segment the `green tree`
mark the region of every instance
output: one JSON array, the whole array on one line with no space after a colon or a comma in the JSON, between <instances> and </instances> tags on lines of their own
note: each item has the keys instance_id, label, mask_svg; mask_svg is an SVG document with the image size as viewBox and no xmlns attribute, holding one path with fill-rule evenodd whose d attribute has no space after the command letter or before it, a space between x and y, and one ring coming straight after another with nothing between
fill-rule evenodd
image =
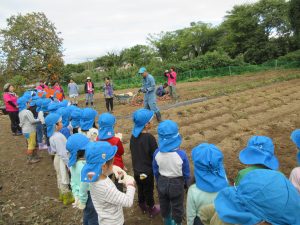
<instances>
[{"instance_id":1,"label":"green tree","mask_svg":"<svg viewBox=\"0 0 300 225\"><path fill-rule=\"evenodd\" d=\"M300 0L292 0L290 1L289 10L289 16L292 28L295 34L297 48L300 49Z\"/></svg>"},{"instance_id":2,"label":"green tree","mask_svg":"<svg viewBox=\"0 0 300 225\"><path fill-rule=\"evenodd\" d=\"M144 45L136 45L130 48L127 48L122 51L121 51L120 55L122 62L122 63L126 63L133 64L139 66L141 66L149 64L151 60L155 57L155 51L148 46Z\"/></svg>"},{"instance_id":3,"label":"green tree","mask_svg":"<svg viewBox=\"0 0 300 225\"><path fill-rule=\"evenodd\" d=\"M23 15L12 16L7 19L7 27L0 30L1 40L2 38L1 48L4 54L5 66L5 73L9 78L16 74L20 74L30 80L38 78L41 78L49 80L58 80L63 67L62 50L62 38L60 38L55 26L43 13L34 13L36 12Z\"/></svg>"}]
</instances>

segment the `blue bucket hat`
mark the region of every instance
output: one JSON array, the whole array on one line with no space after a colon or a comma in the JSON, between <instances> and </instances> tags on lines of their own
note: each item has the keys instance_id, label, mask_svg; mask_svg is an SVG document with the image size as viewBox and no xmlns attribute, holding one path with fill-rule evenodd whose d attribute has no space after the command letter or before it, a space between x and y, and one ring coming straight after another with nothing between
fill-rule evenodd
<instances>
[{"instance_id":1,"label":"blue bucket hat","mask_svg":"<svg viewBox=\"0 0 300 225\"><path fill-rule=\"evenodd\" d=\"M47 116L46 115L45 122L47 129L47 137L51 137L53 134L55 130L56 123L60 121L61 119L61 115L56 113L52 113Z\"/></svg>"},{"instance_id":2,"label":"blue bucket hat","mask_svg":"<svg viewBox=\"0 0 300 225\"><path fill-rule=\"evenodd\" d=\"M80 121L80 126L82 130L88 130L93 127L94 122L95 120L96 115L97 117L97 111L93 110L95 109L89 108L84 108L82 111L82 115Z\"/></svg>"},{"instance_id":3,"label":"blue bucket hat","mask_svg":"<svg viewBox=\"0 0 300 225\"><path fill-rule=\"evenodd\" d=\"M38 98L40 99L36 100L35 105L37 106L36 111L38 112L42 111L42 107L43 99L42 98Z\"/></svg>"},{"instance_id":4,"label":"blue bucket hat","mask_svg":"<svg viewBox=\"0 0 300 225\"><path fill-rule=\"evenodd\" d=\"M61 106L59 102L53 102L49 104L48 107L48 111L49 113L53 113L57 112L58 109L62 107Z\"/></svg>"},{"instance_id":5,"label":"blue bucket hat","mask_svg":"<svg viewBox=\"0 0 300 225\"><path fill-rule=\"evenodd\" d=\"M150 122L152 120L154 113L154 112L147 109L138 109L140 110L136 110L133 114L133 118L134 126L132 133L133 136L137 138L140 134L144 128L146 124Z\"/></svg>"},{"instance_id":6,"label":"blue bucket hat","mask_svg":"<svg viewBox=\"0 0 300 225\"><path fill-rule=\"evenodd\" d=\"M99 130L99 138L100 140L104 140L108 139L112 137L114 137L115 133L114 132L114 126L116 122L116 117L109 113L104 113L100 115L98 120Z\"/></svg>"},{"instance_id":7,"label":"blue bucket hat","mask_svg":"<svg viewBox=\"0 0 300 225\"><path fill-rule=\"evenodd\" d=\"M300 166L300 129L297 129L295 130L291 133L291 139L296 146L298 150L297 157L297 161Z\"/></svg>"},{"instance_id":8,"label":"blue bucket hat","mask_svg":"<svg viewBox=\"0 0 300 225\"><path fill-rule=\"evenodd\" d=\"M86 145L85 149L85 153L86 163L81 172L81 181L84 182L93 182L97 181L102 172L102 165L103 165L108 161L114 157L117 151L117 146L112 146L110 143L106 142L98 141L100 142L90 142ZM94 173L94 174L91 180L87 177L89 173Z\"/></svg>"},{"instance_id":9,"label":"blue bucket hat","mask_svg":"<svg viewBox=\"0 0 300 225\"><path fill-rule=\"evenodd\" d=\"M42 98L43 102L42 100L41 110L44 112L48 112L48 107L51 102L52 101L48 98Z\"/></svg>"},{"instance_id":10,"label":"blue bucket hat","mask_svg":"<svg viewBox=\"0 0 300 225\"><path fill-rule=\"evenodd\" d=\"M171 152L180 147L182 140L181 136L180 136L177 123L171 120L165 120L159 124L157 131L158 133L158 137L159 151L162 152Z\"/></svg>"},{"instance_id":11,"label":"blue bucket hat","mask_svg":"<svg viewBox=\"0 0 300 225\"><path fill-rule=\"evenodd\" d=\"M196 186L200 189L204 191L209 193L218 192L224 188L228 186L228 182L226 174L223 163L223 155L221 151L213 144L204 143L199 145L192 150L192 158L194 165L194 171L196 182Z\"/></svg>"},{"instance_id":12,"label":"blue bucket hat","mask_svg":"<svg viewBox=\"0 0 300 225\"><path fill-rule=\"evenodd\" d=\"M85 146L89 143L89 139L84 135L79 133L75 134L74 134L69 137L66 144L66 149L70 152L70 156L69 160L68 167L71 167L76 163L77 159L77 152L80 150L85 150Z\"/></svg>"},{"instance_id":13,"label":"blue bucket hat","mask_svg":"<svg viewBox=\"0 0 300 225\"><path fill-rule=\"evenodd\" d=\"M37 95L33 96L31 99L30 106L33 106L31 107L36 106L36 101L40 99Z\"/></svg>"},{"instance_id":14,"label":"blue bucket hat","mask_svg":"<svg viewBox=\"0 0 300 225\"><path fill-rule=\"evenodd\" d=\"M279 164L278 160L274 154L274 146L271 138L264 136L254 136L249 139L249 140L246 148L241 151L239 155L239 158L242 163L246 165L250 165L259 164L263 165L270 169L275 170L279 169Z\"/></svg>"},{"instance_id":15,"label":"blue bucket hat","mask_svg":"<svg viewBox=\"0 0 300 225\"><path fill-rule=\"evenodd\" d=\"M142 74L148 70L144 67L141 67L138 72L140 74Z\"/></svg>"},{"instance_id":16,"label":"blue bucket hat","mask_svg":"<svg viewBox=\"0 0 300 225\"><path fill-rule=\"evenodd\" d=\"M27 104L28 100L26 97L20 97L19 99L18 97L17 103L19 111L21 111L27 108Z\"/></svg>"},{"instance_id":17,"label":"blue bucket hat","mask_svg":"<svg viewBox=\"0 0 300 225\"><path fill-rule=\"evenodd\" d=\"M64 101L60 102L61 107L67 107L69 103L69 101L67 100L62 100Z\"/></svg>"},{"instance_id":18,"label":"blue bucket hat","mask_svg":"<svg viewBox=\"0 0 300 225\"><path fill-rule=\"evenodd\" d=\"M72 110L71 115L71 124L73 128L76 128L80 126L80 121L82 113L82 110L80 108L76 107L76 108Z\"/></svg>"},{"instance_id":19,"label":"blue bucket hat","mask_svg":"<svg viewBox=\"0 0 300 225\"><path fill-rule=\"evenodd\" d=\"M61 115L62 117L62 119L63 127L67 127L68 126L70 122L71 116L70 117L71 112L69 108L70 107L60 107L56 112L56 113Z\"/></svg>"},{"instance_id":20,"label":"blue bucket hat","mask_svg":"<svg viewBox=\"0 0 300 225\"><path fill-rule=\"evenodd\" d=\"M257 169L248 173L237 187L228 187L220 191L214 202L216 211L220 219L224 222L232 224L237 224L250 225L257 224L263 221L276 225L295 224L300 224L300 218L299 214L300 210L300 196L296 189L284 175L277 171L261 169Z\"/></svg>"},{"instance_id":21,"label":"blue bucket hat","mask_svg":"<svg viewBox=\"0 0 300 225\"><path fill-rule=\"evenodd\" d=\"M23 96L26 100L27 98L27 101L30 101L31 100L33 95L33 91L27 91L23 93L22 98Z\"/></svg>"}]
</instances>

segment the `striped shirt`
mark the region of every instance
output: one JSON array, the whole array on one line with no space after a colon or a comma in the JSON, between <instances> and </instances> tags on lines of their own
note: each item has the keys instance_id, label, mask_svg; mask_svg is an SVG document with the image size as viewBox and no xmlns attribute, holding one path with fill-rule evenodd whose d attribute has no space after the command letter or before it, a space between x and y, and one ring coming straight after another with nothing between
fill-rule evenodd
<instances>
[{"instance_id":1,"label":"striped shirt","mask_svg":"<svg viewBox=\"0 0 300 225\"><path fill-rule=\"evenodd\" d=\"M133 204L135 189L132 185L127 187L127 192L123 193L118 190L113 182L107 177L106 179L102 180L99 179L98 181L90 184L90 191L92 200L96 211L97 211L99 224L104 225L124 225L124 218L123 211L122 207L131 207Z\"/></svg>"}]
</instances>

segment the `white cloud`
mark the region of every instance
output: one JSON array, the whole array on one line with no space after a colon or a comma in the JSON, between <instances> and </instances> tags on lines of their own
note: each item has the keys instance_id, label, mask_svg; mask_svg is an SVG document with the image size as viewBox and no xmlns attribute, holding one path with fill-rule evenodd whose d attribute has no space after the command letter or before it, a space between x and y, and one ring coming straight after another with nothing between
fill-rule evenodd
<instances>
[{"instance_id":1,"label":"white cloud","mask_svg":"<svg viewBox=\"0 0 300 225\"><path fill-rule=\"evenodd\" d=\"M205 0L153 0L149 1L141 0L56 0L45 0L41 1L35 0L0 0L0 27L5 27L5 19L17 13L26 13L36 11L44 12L48 18L52 21L60 32L64 40L64 58L67 63L74 63L86 60L88 58L94 58L104 54L108 51L117 50L137 44L145 44L148 33L158 33L161 31L173 30L187 26L193 21L201 21L216 24L220 23L228 10L230 10L236 4L256 2L253 0Z\"/></svg>"}]
</instances>

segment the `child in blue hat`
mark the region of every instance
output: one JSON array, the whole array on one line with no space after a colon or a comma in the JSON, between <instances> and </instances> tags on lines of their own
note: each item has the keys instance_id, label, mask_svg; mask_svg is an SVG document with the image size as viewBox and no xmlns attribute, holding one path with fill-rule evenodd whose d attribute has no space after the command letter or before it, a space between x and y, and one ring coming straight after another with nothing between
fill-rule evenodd
<instances>
[{"instance_id":1,"label":"child in blue hat","mask_svg":"<svg viewBox=\"0 0 300 225\"><path fill-rule=\"evenodd\" d=\"M123 225L124 223L123 207L131 207L133 203L135 189L133 176L124 175L123 181L126 187L126 194L119 191L109 177L113 172L113 160L118 148L106 142L99 141L97 142L91 142L84 148L86 149L85 153L86 163L81 172L81 180L84 182L90 182L90 189L92 201L97 212L99 224L116 225Z\"/></svg>"},{"instance_id":2,"label":"child in blue hat","mask_svg":"<svg viewBox=\"0 0 300 225\"><path fill-rule=\"evenodd\" d=\"M82 111L80 108L76 107L72 110L70 117L71 115L71 125L73 129L73 134L78 133L78 130L80 126L80 122Z\"/></svg>"},{"instance_id":3,"label":"child in blue hat","mask_svg":"<svg viewBox=\"0 0 300 225\"><path fill-rule=\"evenodd\" d=\"M187 215L187 225L198 225L200 220L200 211L203 206L207 205L212 204L217 195L219 191L228 186L227 178L223 163L223 155L221 151L213 144L204 143L199 145L192 150L192 159L194 164L194 168L195 184L190 185L188 192L186 209Z\"/></svg>"},{"instance_id":4,"label":"child in blue hat","mask_svg":"<svg viewBox=\"0 0 300 225\"><path fill-rule=\"evenodd\" d=\"M90 140L91 141L96 141L98 137L98 131L95 127L95 118L97 115L97 111L91 108L84 108L83 110L82 108L82 112L80 120L80 128L78 129L78 133L81 133L87 136Z\"/></svg>"},{"instance_id":5,"label":"child in blue hat","mask_svg":"<svg viewBox=\"0 0 300 225\"><path fill-rule=\"evenodd\" d=\"M70 116L72 108L73 107L67 106L69 107L62 107L57 110L56 113L60 114L62 117L62 122L63 128L59 131L68 139L72 133L72 127L70 126L70 122L71 116Z\"/></svg>"},{"instance_id":6,"label":"child in blue hat","mask_svg":"<svg viewBox=\"0 0 300 225\"><path fill-rule=\"evenodd\" d=\"M291 133L291 139L296 146L298 151L297 154L297 162L300 167L300 129L297 129L295 130Z\"/></svg>"},{"instance_id":7,"label":"child in blue hat","mask_svg":"<svg viewBox=\"0 0 300 225\"><path fill-rule=\"evenodd\" d=\"M104 113L99 116L98 122L99 128L99 140L102 141L106 141L112 145L117 147L118 149L114 158L114 162L113 163L114 167L117 167L123 170L125 169L124 163L122 157L124 153L124 148L120 138L119 138L115 136L114 128L116 121L116 117L109 113ZM118 175L114 177L116 188L117 186L118 190L123 191L123 185L118 182Z\"/></svg>"},{"instance_id":8,"label":"child in blue hat","mask_svg":"<svg viewBox=\"0 0 300 225\"><path fill-rule=\"evenodd\" d=\"M169 120L165 120L159 124L157 131L158 131L158 138L159 148L155 152L153 158L153 170L157 183L158 194L161 208L161 214L164 219L164 224L168 225L173 223L172 218L175 222L175 224L182 224L184 209L183 203L184 199L184 190L188 185L190 177L190 170L188 158L186 152L180 149L180 146L182 141L176 122Z\"/></svg>"},{"instance_id":9,"label":"child in blue hat","mask_svg":"<svg viewBox=\"0 0 300 225\"><path fill-rule=\"evenodd\" d=\"M40 123L41 124L37 125L37 139L39 150L49 149L48 148L47 144L45 144L43 140L45 136L44 130L45 122L44 113L42 109L43 100L44 99L40 98L39 99L35 101L37 116L37 117L40 121Z\"/></svg>"},{"instance_id":10,"label":"child in blue hat","mask_svg":"<svg viewBox=\"0 0 300 225\"><path fill-rule=\"evenodd\" d=\"M26 139L27 143L27 162L31 164L36 163L40 161L40 159L38 156L36 146L36 124L40 122L39 119L35 119L34 116L30 110L28 110L29 106L30 98L26 96L21 96L17 101L19 112L18 117L19 115L20 124L19 124L22 129L22 132Z\"/></svg>"},{"instance_id":11,"label":"child in blue hat","mask_svg":"<svg viewBox=\"0 0 300 225\"><path fill-rule=\"evenodd\" d=\"M90 194L89 188L89 184L81 181L81 171L85 164L85 157L84 159L85 149L86 145L89 143L89 139L85 135L79 134L74 134L69 137L66 144L66 147L70 154L68 167L70 168L71 176L71 180L70 184L75 201L73 204L73 208L77 208L83 210L83 225L98 225L98 216L93 204Z\"/></svg>"},{"instance_id":12,"label":"child in blue hat","mask_svg":"<svg viewBox=\"0 0 300 225\"><path fill-rule=\"evenodd\" d=\"M152 168L153 155L158 146L155 137L149 132L151 128L151 121L154 115L154 112L147 109L140 109L135 111L133 115L134 129L133 127L132 135L130 141L130 146L135 182L136 180L138 191L138 202L139 206L143 213L148 212L150 217L153 217L160 213L159 206L155 205L153 190L154 192L154 178Z\"/></svg>"},{"instance_id":13,"label":"child in blue hat","mask_svg":"<svg viewBox=\"0 0 300 225\"><path fill-rule=\"evenodd\" d=\"M69 188L70 181L69 180L69 176L67 168L69 160L68 153L66 149L66 144L67 140L63 134L59 132L62 128L62 119L60 114L54 113L50 113L45 119L45 123L47 127L47 135L49 138L52 153L55 153L54 160L53 162L57 177L57 183L59 191L59 199L62 200L64 205L70 204L74 202L74 199L71 192Z\"/></svg>"},{"instance_id":14,"label":"child in blue hat","mask_svg":"<svg viewBox=\"0 0 300 225\"><path fill-rule=\"evenodd\" d=\"M203 224L211 224L215 225L224 224L237 224L250 225L259 224L265 222L269 224L284 225L293 225L300 224L300 217L299 213L300 209L300 195L290 182L284 175L277 171L262 169L257 169L248 173L241 181L239 186L235 187L229 187L225 188L219 192L217 197L214 202L214 206L207 206L201 209L201 217ZM210 208L213 210L208 210Z\"/></svg>"},{"instance_id":15,"label":"child in blue hat","mask_svg":"<svg viewBox=\"0 0 300 225\"><path fill-rule=\"evenodd\" d=\"M235 180L235 185L239 185L240 182L246 174L253 170L258 169L265 169L278 170L279 166L279 162L274 152L274 145L271 138L264 136L254 136L249 139L249 140L246 148L241 151L239 155L239 158L242 164L249 165L249 166L243 170L239 171L237 178Z\"/></svg>"}]
</instances>

